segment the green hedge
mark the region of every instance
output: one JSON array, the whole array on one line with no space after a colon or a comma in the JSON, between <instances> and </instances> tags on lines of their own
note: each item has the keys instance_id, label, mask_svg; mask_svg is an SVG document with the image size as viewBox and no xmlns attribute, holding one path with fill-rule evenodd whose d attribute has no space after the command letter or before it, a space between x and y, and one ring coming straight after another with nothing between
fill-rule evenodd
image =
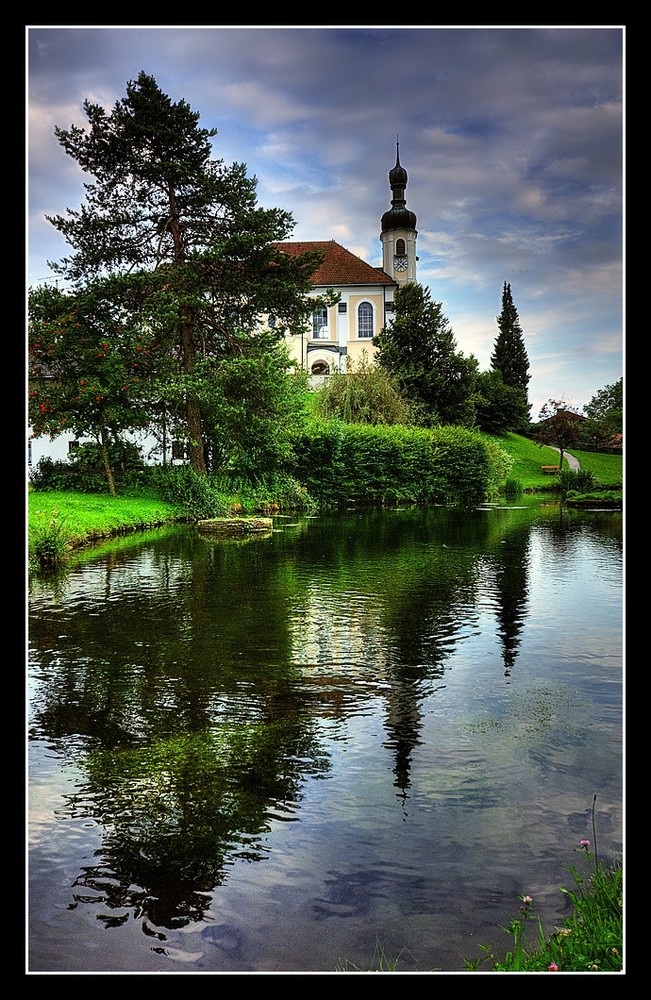
<instances>
[{"instance_id":1,"label":"green hedge","mask_svg":"<svg viewBox=\"0 0 651 1000\"><path fill-rule=\"evenodd\" d=\"M493 494L508 472L509 460L507 455L491 445L479 434L460 427L443 427L431 429L393 425L346 424L337 420L315 420L306 426L296 444L294 474L321 507L338 507L348 503L391 504L404 502L465 504L478 502Z\"/></svg>"}]
</instances>

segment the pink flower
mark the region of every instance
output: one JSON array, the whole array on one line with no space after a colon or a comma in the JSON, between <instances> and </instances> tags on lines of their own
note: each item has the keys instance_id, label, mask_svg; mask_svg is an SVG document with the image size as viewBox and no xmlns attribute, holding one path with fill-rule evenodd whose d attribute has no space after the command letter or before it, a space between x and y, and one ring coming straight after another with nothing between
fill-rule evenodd
<instances>
[{"instance_id":1,"label":"pink flower","mask_svg":"<svg viewBox=\"0 0 651 1000\"><path fill-rule=\"evenodd\" d=\"M551 962L549 966L548 967L548 971L558 971L558 966L555 962Z\"/></svg>"},{"instance_id":2,"label":"pink flower","mask_svg":"<svg viewBox=\"0 0 651 1000\"><path fill-rule=\"evenodd\" d=\"M590 845L590 841L586 839L584 839L580 841L580 846L585 849L587 850L588 849Z\"/></svg>"},{"instance_id":3,"label":"pink flower","mask_svg":"<svg viewBox=\"0 0 651 1000\"><path fill-rule=\"evenodd\" d=\"M525 905L529 905L532 904L533 900L534 899L530 896L526 895L522 897L522 901Z\"/></svg>"}]
</instances>

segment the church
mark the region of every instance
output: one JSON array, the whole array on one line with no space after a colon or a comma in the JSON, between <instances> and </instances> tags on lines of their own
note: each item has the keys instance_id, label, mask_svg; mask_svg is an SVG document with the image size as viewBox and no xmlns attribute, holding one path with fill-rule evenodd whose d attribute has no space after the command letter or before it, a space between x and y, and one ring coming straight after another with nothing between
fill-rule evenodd
<instances>
[{"instance_id":1,"label":"church","mask_svg":"<svg viewBox=\"0 0 651 1000\"><path fill-rule=\"evenodd\" d=\"M314 311L310 330L288 337L292 356L302 369L317 379L346 369L348 358L354 365L365 351L370 359L376 352L371 341L391 319L394 292L402 285L416 280L416 215L406 207L405 193L408 176L399 159L399 143L396 143L396 164L388 173L391 192L391 207L381 217L382 268L373 267L334 241L288 242L275 244L281 251L295 255L314 250L322 250L324 257L313 278L314 295L323 295L329 288L339 294L339 300L335 305Z\"/></svg>"}]
</instances>

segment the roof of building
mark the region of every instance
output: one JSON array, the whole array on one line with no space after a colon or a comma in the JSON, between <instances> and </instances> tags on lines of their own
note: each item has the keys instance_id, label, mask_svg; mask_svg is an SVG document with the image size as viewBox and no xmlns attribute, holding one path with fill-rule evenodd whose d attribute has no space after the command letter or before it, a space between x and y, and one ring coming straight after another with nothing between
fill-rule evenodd
<instances>
[{"instance_id":1,"label":"roof of building","mask_svg":"<svg viewBox=\"0 0 651 1000\"><path fill-rule=\"evenodd\" d=\"M373 267L333 240L328 241L293 241L273 244L280 250L295 256L311 251L318 250L324 251L324 258L314 274L314 284L318 286L331 287L346 285L396 285L395 280L381 268Z\"/></svg>"}]
</instances>

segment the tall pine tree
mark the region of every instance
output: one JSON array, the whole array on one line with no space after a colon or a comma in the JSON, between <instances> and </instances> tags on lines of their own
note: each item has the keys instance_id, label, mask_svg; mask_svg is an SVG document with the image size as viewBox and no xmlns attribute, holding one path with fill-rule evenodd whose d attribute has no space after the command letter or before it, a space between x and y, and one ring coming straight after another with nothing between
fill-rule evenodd
<instances>
[{"instance_id":1,"label":"tall pine tree","mask_svg":"<svg viewBox=\"0 0 651 1000\"><path fill-rule=\"evenodd\" d=\"M89 127L55 128L59 143L93 181L85 184L86 202L79 210L48 218L75 252L52 266L79 290L89 283L109 278L124 313L148 328L176 366L176 381L166 375L165 392L174 392L184 412L191 465L199 473L206 472L204 420L200 375L201 359L233 356L255 332L259 315L272 312L277 318L278 339L285 328L303 325L315 305L307 296L316 262L315 255L293 258L272 246L289 235L295 222L289 212L256 207L256 179L247 177L245 165L213 160L211 141L217 130L198 127L199 117L184 100L174 102L160 90L155 79L142 71L110 112L87 101L83 104Z\"/></svg>"},{"instance_id":2,"label":"tall pine tree","mask_svg":"<svg viewBox=\"0 0 651 1000\"><path fill-rule=\"evenodd\" d=\"M510 283L504 281L502 295L502 308L497 320L499 330L491 357L491 370L499 375L504 385L520 391L523 397L524 411L523 426L511 428L515 430L524 430L529 421L530 405L528 401L528 385L530 380L528 355L525 348L523 332L521 327L517 310L513 302Z\"/></svg>"}]
</instances>

